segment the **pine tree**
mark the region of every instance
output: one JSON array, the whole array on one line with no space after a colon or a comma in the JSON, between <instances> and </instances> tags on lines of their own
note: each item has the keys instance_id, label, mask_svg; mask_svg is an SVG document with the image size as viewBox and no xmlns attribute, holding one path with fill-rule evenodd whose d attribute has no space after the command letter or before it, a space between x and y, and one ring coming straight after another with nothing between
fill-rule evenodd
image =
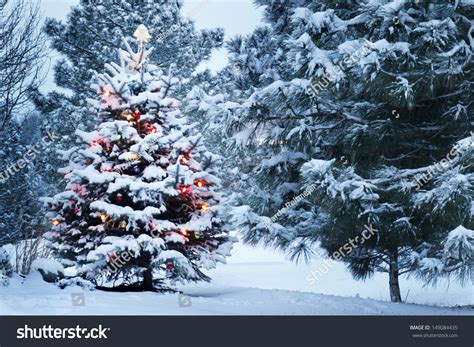
<instances>
[{"instance_id":1,"label":"pine tree","mask_svg":"<svg viewBox=\"0 0 474 347\"><path fill-rule=\"evenodd\" d=\"M245 60L239 97L234 99L214 96L206 107L221 124L220 131L228 134L234 144L251 150L259 161L248 168L249 176L237 201L244 205L235 209L235 223L243 229L249 243L263 242L288 251L293 259L312 256L316 245L322 246L332 257L345 262L355 278L363 279L380 270L389 274L390 296L393 301L401 301L398 277L405 273L418 275L431 282L442 276L455 275L462 280L469 279L473 257L473 145L468 133L473 121L472 95L473 6L465 2L433 3L428 1L406 2L347 2L309 1L287 4L275 0L257 2L265 7L264 19L269 26L234 42L230 64ZM360 235L367 229L377 231L367 240ZM336 253L351 242L350 252Z\"/></svg>"},{"instance_id":2,"label":"pine tree","mask_svg":"<svg viewBox=\"0 0 474 347\"><path fill-rule=\"evenodd\" d=\"M208 75L206 80L195 86L187 96L185 104L187 114L202 125L201 130L208 140L212 150L227 158L226 162L221 171L221 177L226 188L226 205L230 207L234 204L239 205L242 201L239 197L241 192L246 198L248 192L258 188L258 184L248 174L265 157L267 150L248 139L253 136L261 136L259 129L255 129L247 123L246 113L251 104L246 102L256 88L264 85L272 78L279 78L283 61L280 38L266 27L256 29L255 33L247 39L241 36L237 36L226 42L226 47L229 57L229 65L214 76ZM227 136L231 136L230 142ZM246 106L241 107L241 103Z\"/></svg>"},{"instance_id":3,"label":"pine tree","mask_svg":"<svg viewBox=\"0 0 474 347\"><path fill-rule=\"evenodd\" d=\"M65 23L54 19L47 19L45 27L45 31L51 40L53 48L65 56L55 66L55 81L58 86L73 91L74 95L70 101L76 105L84 102L86 95L92 96L87 84L83 81L90 81L95 71L100 71L107 62L117 60L117 49L121 48L124 33L132 32L140 23L150 23L150 44L157 49L149 57L150 61L165 71L174 66L174 74L180 78L189 78L201 62L209 58L212 50L221 46L223 41L223 29L205 30L195 30L194 22L182 14L182 1L175 0L171 1L166 0L138 1L123 0L111 2L107 0L81 0L79 5L73 7L70 12Z\"/></svg>"},{"instance_id":4,"label":"pine tree","mask_svg":"<svg viewBox=\"0 0 474 347\"><path fill-rule=\"evenodd\" d=\"M104 121L93 132L75 131L81 145L62 152L62 158L69 161L68 167L61 169L67 182L66 191L44 200L50 211L48 216L53 224L52 231L47 236L65 265L77 266L79 276L101 287L116 289L166 289L176 281L210 280L201 270L213 268L217 262L225 262L225 256L229 255L233 240L228 234L220 216L219 195L215 192L221 182L215 175L220 158L206 150L201 135L193 135L193 127L179 111L178 101L171 96L178 80L165 74L149 61L153 49L144 49L144 42L150 38L147 30L142 24L135 33L139 48L135 53L125 41L127 50L120 50L121 64L106 64L106 72L97 76L95 88L100 94L100 101L90 101L94 107L90 114L98 114Z\"/></svg>"},{"instance_id":5,"label":"pine tree","mask_svg":"<svg viewBox=\"0 0 474 347\"><path fill-rule=\"evenodd\" d=\"M123 35L134 31L140 23L150 23L150 44L156 48L149 58L152 63L179 78L180 82L175 88L175 95L179 98L184 97L200 75L194 77L193 73L198 65L209 58L213 49L221 47L224 35L223 29L200 30L196 29L193 21L182 13L182 0L153 0L147 1L125 0L116 1L104 0L81 0L77 5L73 6L65 22L52 18L46 19L44 29L51 42L51 47L62 55L54 65L54 78L58 89L47 94L35 93L35 104L42 113L44 121L41 129L56 134L62 138L56 144L59 149L74 145L69 135L79 128L86 130L92 129L95 121L88 111L86 100L95 96L89 85L96 71L102 71L104 64L118 59L117 52L122 46ZM43 173L44 179L54 182L60 181L54 172L47 171ZM57 157L45 155L43 166L47 167L49 163L57 164ZM202 10L196 6L195 11Z\"/></svg>"}]
</instances>

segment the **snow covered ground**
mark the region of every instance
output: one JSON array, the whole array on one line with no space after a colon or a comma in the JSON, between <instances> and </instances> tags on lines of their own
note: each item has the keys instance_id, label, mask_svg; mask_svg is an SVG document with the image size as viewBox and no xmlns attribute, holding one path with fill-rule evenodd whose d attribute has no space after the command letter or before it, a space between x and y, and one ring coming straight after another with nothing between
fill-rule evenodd
<instances>
[{"instance_id":1,"label":"snow covered ground","mask_svg":"<svg viewBox=\"0 0 474 347\"><path fill-rule=\"evenodd\" d=\"M380 274L366 282L353 281L341 264L337 264L315 283L311 284L307 279L309 273L323 264L322 260L306 265L296 265L289 262L281 255L267 250L238 245L227 265L222 265L210 273L213 278L212 283L193 284L180 287L186 296L173 294L137 293L113 293L97 291L87 291L77 287L70 287L63 290L42 281L38 273L30 276L23 282L18 278L13 279L8 287L0 287L0 314L6 315L17 314L50 315L120 315L225 315L229 314L246 315L474 315L473 307L474 301L472 288L454 284L423 288L421 284L413 279L401 281L403 297L407 297L407 302L419 304L394 304L388 301L388 287L386 275ZM435 307L437 306L464 306L462 307Z\"/></svg>"}]
</instances>

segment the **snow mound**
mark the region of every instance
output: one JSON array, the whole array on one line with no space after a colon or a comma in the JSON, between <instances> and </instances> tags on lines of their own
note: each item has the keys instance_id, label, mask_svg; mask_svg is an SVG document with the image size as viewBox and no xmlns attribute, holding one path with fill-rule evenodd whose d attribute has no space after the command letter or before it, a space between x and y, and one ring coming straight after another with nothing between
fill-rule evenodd
<instances>
[{"instance_id":1,"label":"snow mound","mask_svg":"<svg viewBox=\"0 0 474 347\"><path fill-rule=\"evenodd\" d=\"M46 273L53 273L57 274L60 273L64 273L64 267L58 262L52 259L40 258L38 258L32 262L31 269L37 271L42 270Z\"/></svg>"}]
</instances>

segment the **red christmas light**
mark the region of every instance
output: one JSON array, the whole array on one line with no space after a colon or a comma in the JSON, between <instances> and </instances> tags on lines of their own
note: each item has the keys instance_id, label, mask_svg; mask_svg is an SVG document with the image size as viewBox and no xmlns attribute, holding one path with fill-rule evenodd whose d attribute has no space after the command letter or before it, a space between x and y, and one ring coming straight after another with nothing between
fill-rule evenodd
<instances>
[{"instance_id":1,"label":"red christmas light","mask_svg":"<svg viewBox=\"0 0 474 347\"><path fill-rule=\"evenodd\" d=\"M116 199L118 202L122 202L124 199L123 195L121 194L117 194Z\"/></svg>"},{"instance_id":2,"label":"red christmas light","mask_svg":"<svg viewBox=\"0 0 474 347\"><path fill-rule=\"evenodd\" d=\"M71 200L68 202L72 205L74 205L78 202L75 200Z\"/></svg>"},{"instance_id":3,"label":"red christmas light","mask_svg":"<svg viewBox=\"0 0 474 347\"><path fill-rule=\"evenodd\" d=\"M101 145L101 140L99 139L96 139L92 140L90 144L92 148L93 147L96 147L100 145Z\"/></svg>"},{"instance_id":4,"label":"red christmas light","mask_svg":"<svg viewBox=\"0 0 474 347\"><path fill-rule=\"evenodd\" d=\"M140 112L138 110L134 112L133 116L137 119L139 119L141 116Z\"/></svg>"},{"instance_id":5,"label":"red christmas light","mask_svg":"<svg viewBox=\"0 0 474 347\"><path fill-rule=\"evenodd\" d=\"M150 133L157 133L157 129L154 125L147 123L143 125L144 129Z\"/></svg>"},{"instance_id":6,"label":"red christmas light","mask_svg":"<svg viewBox=\"0 0 474 347\"><path fill-rule=\"evenodd\" d=\"M183 165L186 165L189 161L189 156L187 155L181 155L179 158L179 163Z\"/></svg>"},{"instance_id":7,"label":"red christmas light","mask_svg":"<svg viewBox=\"0 0 474 347\"><path fill-rule=\"evenodd\" d=\"M170 263L166 265L166 267L168 270L172 270L174 267L175 266L171 263Z\"/></svg>"},{"instance_id":8,"label":"red christmas light","mask_svg":"<svg viewBox=\"0 0 474 347\"><path fill-rule=\"evenodd\" d=\"M183 186L185 185L178 187L179 192L183 194L188 193L191 191L189 187L187 186Z\"/></svg>"},{"instance_id":9,"label":"red christmas light","mask_svg":"<svg viewBox=\"0 0 474 347\"><path fill-rule=\"evenodd\" d=\"M180 229L180 233L184 236L188 236L188 229L184 227Z\"/></svg>"},{"instance_id":10,"label":"red christmas light","mask_svg":"<svg viewBox=\"0 0 474 347\"><path fill-rule=\"evenodd\" d=\"M194 183L197 187L201 188L205 186L207 182L203 179L197 179L199 180L195 180Z\"/></svg>"}]
</instances>

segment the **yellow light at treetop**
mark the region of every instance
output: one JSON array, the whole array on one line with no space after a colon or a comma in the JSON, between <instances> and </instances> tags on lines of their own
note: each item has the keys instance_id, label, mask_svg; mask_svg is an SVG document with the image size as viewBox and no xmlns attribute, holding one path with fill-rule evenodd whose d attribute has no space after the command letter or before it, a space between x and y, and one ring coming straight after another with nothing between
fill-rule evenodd
<instances>
[{"instance_id":1,"label":"yellow light at treetop","mask_svg":"<svg viewBox=\"0 0 474 347\"><path fill-rule=\"evenodd\" d=\"M147 42L151 37L145 25L142 24L138 26L138 27L133 35L139 43Z\"/></svg>"}]
</instances>

